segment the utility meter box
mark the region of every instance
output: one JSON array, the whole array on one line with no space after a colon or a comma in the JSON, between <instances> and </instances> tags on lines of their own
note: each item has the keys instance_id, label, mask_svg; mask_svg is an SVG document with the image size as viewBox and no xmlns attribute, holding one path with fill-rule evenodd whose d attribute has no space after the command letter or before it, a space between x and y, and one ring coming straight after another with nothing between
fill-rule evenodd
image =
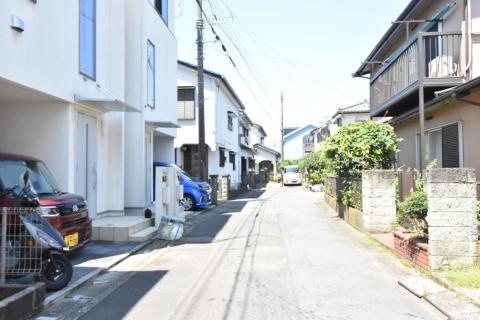
<instances>
[{"instance_id":1,"label":"utility meter box","mask_svg":"<svg viewBox=\"0 0 480 320\"><path fill-rule=\"evenodd\" d=\"M184 220L184 210L180 203L183 198L183 187L180 183L176 170L172 167L155 167L155 225L159 227L162 217L166 216L171 217L179 218L180 220Z\"/></svg>"}]
</instances>

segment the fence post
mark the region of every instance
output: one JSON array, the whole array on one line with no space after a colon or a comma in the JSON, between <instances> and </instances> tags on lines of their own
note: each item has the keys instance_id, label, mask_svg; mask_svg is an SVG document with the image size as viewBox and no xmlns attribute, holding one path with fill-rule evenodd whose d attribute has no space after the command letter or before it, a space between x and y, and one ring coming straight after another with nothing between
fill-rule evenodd
<instances>
[{"instance_id":1,"label":"fence post","mask_svg":"<svg viewBox=\"0 0 480 320\"><path fill-rule=\"evenodd\" d=\"M396 176L394 170L367 170L362 172L362 197L363 219L363 224L366 231L373 233L390 232L396 221L396 199L395 180Z\"/></svg>"},{"instance_id":2,"label":"fence post","mask_svg":"<svg viewBox=\"0 0 480 320\"><path fill-rule=\"evenodd\" d=\"M218 175L210 175L210 182L212 190L211 192L212 202L215 206L218 204L218 199L217 201L218 195L218 179L217 181Z\"/></svg>"},{"instance_id":3,"label":"fence post","mask_svg":"<svg viewBox=\"0 0 480 320\"><path fill-rule=\"evenodd\" d=\"M433 270L452 263L471 264L475 263L477 257L478 227L476 208L477 197L476 190L476 175L474 169L460 168L451 168L447 169L432 169L426 171L426 191L428 199L428 213L427 217L429 242L429 258Z\"/></svg>"},{"instance_id":4,"label":"fence post","mask_svg":"<svg viewBox=\"0 0 480 320\"><path fill-rule=\"evenodd\" d=\"M7 214L8 212L6 207L2 208L2 217L1 238L0 259L0 284L5 285L6 265L6 248L7 238L6 240L7 234L7 221L8 223Z\"/></svg>"}]
</instances>

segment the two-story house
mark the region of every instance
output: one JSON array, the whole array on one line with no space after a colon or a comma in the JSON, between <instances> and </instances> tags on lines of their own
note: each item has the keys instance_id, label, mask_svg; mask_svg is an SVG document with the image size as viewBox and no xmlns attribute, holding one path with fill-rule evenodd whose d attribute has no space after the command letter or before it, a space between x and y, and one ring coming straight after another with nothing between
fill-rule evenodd
<instances>
[{"instance_id":1,"label":"two-story house","mask_svg":"<svg viewBox=\"0 0 480 320\"><path fill-rule=\"evenodd\" d=\"M479 102L480 50L480 2L469 0L452 1L442 0L412 0L388 30L354 74L355 77L363 77L370 80L370 113L372 117L389 116L398 136L402 139L398 156L398 164L418 168L436 160L438 167L473 167L480 170L480 153L477 147L477 142L480 138L478 127L480 116ZM424 101L424 116L419 118L421 101ZM420 122L424 122L424 131L420 132ZM420 140L421 135L424 147L422 152Z\"/></svg>"},{"instance_id":2,"label":"two-story house","mask_svg":"<svg viewBox=\"0 0 480 320\"><path fill-rule=\"evenodd\" d=\"M241 175L242 185L247 185L247 177L250 172L253 173L255 172L255 149L254 151L251 138L251 134L253 123L246 113L242 111L239 118L239 137L240 155L241 159L240 164L240 171Z\"/></svg>"},{"instance_id":3,"label":"two-story house","mask_svg":"<svg viewBox=\"0 0 480 320\"><path fill-rule=\"evenodd\" d=\"M5 22L0 28L0 151L28 155L44 160L59 183L62 190L79 194L87 198L90 215L94 218L102 214L124 215L131 207L140 212L149 205L151 197L151 168L152 159L173 159L173 141L176 119L175 111L176 91L176 40L173 34L174 0L80 0L70 1L52 0L48 1L4 1L0 3L0 20Z\"/></svg>"},{"instance_id":4,"label":"two-story house","mask_svg":"<svg viewBox=\"0 0 480 320\"><path fill-rule=\"evenodd\" d=\"M205 139L208 151L207 167L209 175L230 175L231 189L238 189L241 184L241 173L239 133L239 118L245 108L242 102L230 84L224 76L216 72L205 70ZM177 80L178 93L177 116L179 127L175 143L176 154L175 163L194 177L199 177L198 144L198 109L196 89L197 85L197 66L183 61L178 61Z\"/></svg>"},{"instance_id":5,"label":"two-story house","mask_svg":"<svg viewBox=\"0 0 480 320\"><path fill-rule=\"evenodd\" d=\"M267 136L267 134L262 126L258 124L254 123L252 127L250 135L251 137L250 141L252 146L255 153L255 173L259 174L263 172L270 173L276 173L277 167L277 163L280 157L280 153L269 147L265 145L265 139Z\"/></svg>"}]
</instances>

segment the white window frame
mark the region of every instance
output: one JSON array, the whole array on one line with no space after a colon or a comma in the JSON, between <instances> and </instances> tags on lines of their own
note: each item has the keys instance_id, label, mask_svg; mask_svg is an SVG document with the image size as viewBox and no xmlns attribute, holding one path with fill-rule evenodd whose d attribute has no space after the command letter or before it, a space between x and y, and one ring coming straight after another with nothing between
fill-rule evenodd
<instances>
[{"instance_id":1,"label":"white window frame","mask_svg":"<svg viewBox=\"0 0 480 320\"><path fill-rule=\"evenodd\" d=\"M460 168L464 167L464 153L463 126L463 122L460 120L447 123L427 129L425 132L426 137L428 137L428 141L425 139L425 147L426 151L429 144L429 136L430 137L429 133L440 130L444 127L454 124L457 124L458 126L459 151L459 166ZM415 135L415 165L417 169L420 169L420 155L419 151L420 147L419 142L420 133L418 130ZM444 164L436 164L440 167Z\"/></svg>"}]
</instances>

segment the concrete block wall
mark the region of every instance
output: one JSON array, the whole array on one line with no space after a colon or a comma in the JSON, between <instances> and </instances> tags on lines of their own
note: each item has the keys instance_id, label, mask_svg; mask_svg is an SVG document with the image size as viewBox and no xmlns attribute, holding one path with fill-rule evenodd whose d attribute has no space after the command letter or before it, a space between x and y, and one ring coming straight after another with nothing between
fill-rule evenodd
<instances>
[{"instance_id":1,"label":"concrete block wall","mask_svg":"<svg viewBox=\"0 0 480 320\"><path fill-rule=\"evenodd\" d=\"M218 194L218 199L221 200L228 200L230 196L230 176L228 175L222 175L220 179L220 184Z\"/></svg>"},{"instance_id":2,"label":"concrete block wall","mask_svg":"<svg viewBox=\"0 0 480 320\"><path fill-rule=\"evenodd\" d=\"M476 174L474 169L462 168L449 168L447 169L432 169L426 171L425 187L428 199L428 213L427 217L429 242L429 254L430 264L433 269L437 269L447 265L456 264L474 264L477 258L478 224L476 209L477 194L476 185Z\"/></svg>"},{"instance_id":3,"label":"concrete block wall","mask_svg":"<svg viewBox=\"0 0 480 320\"><path fill-rule=\"evenodd\" d=\"M395 182L396 176L394 170L370 170L362 172L362 196L363 218L363 226L366 231L372 233L390 232L396 223L396 205L395 196L396 198Z\"/></svg>"}]
</instances>

